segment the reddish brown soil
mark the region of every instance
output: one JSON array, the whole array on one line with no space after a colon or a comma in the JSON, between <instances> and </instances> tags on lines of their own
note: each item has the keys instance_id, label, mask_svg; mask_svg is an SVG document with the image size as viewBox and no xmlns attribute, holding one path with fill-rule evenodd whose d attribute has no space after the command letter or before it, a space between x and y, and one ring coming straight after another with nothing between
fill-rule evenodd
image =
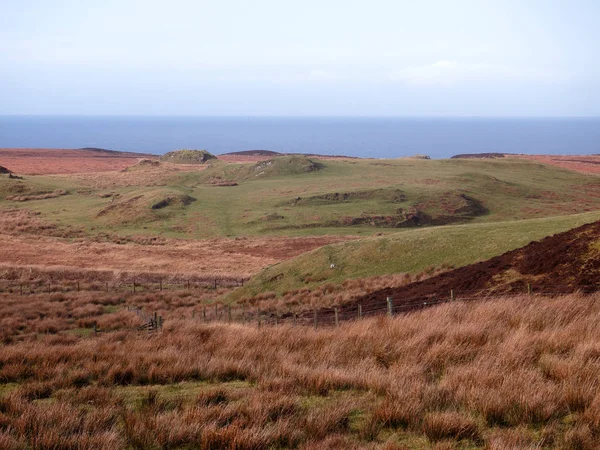
<instances>
[{"instance_id":1,"label":"reddish brown soil","mask_svg":"<svg viewBox=\"0 0 600 450\"><path fill-rule=\"evenodd\" d=\"M136 163L142 158L156 159L156 156L143 154L82 149L43 149L21 148L2 148L0 152L0 165L6 167L16 174L33 175L62 174L84 173L117 171L122 170Z\"/></svg>"},{"instance_id":2,"label":"reddish brown soil","mask_svg":"<svg viewBox=\"0 0 600 450\"><path fill-rule=\"evenodd\" d=\"M514 158L525 159L537 162L551 165L578 172L586 174L600 174L600 155L587 156L569 155L506 155L507 157Z\"/></svg>"},{"instance_id":3,"label":"reddish brown soil","mask_svg":"<svg viewBox=\"0 0 600 450\"><path fill-rule=\"evenodd\" d=\"M362 304L365 309L379 308L386 303L387 296L393 298L394 306L401 308L408 305L422 306L424 302L431 302L441 299L448 299L452 289L458 297L481 296L482 292L486 294L523 293L527 291L527 284L531 282L534 292L560 293L578 291L596 291L600 285L600 252L591 245L600 239L600 221L531 243L524 247L485 261L450 271L403 287L383 289L358 298L355 303L344 309L355 310L357 304Z\"/></svg>"}]
</instances>

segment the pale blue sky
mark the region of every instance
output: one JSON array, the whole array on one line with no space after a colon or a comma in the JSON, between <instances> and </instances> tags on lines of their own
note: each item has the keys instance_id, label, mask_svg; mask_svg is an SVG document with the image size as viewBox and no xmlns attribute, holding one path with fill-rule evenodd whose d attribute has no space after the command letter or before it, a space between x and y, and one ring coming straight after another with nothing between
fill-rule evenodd
<instances>
[{"instance_id":1,"label":"pale blue sky","mask_svg":"<svg viewBox=\"0 0 600 450\"><path fill-rule=\"evenodd\" d=\"M300 1L270 0L162 0L0 0L0 114L270 115L453 116L600 116L600 1L594 0L304 0Z\"/></svg>"}]
</instances>

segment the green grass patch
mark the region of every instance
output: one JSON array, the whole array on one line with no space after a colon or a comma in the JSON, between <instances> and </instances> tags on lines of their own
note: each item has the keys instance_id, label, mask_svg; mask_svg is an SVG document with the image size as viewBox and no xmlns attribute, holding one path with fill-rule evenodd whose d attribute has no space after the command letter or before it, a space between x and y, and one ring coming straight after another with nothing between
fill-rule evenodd
<instances>
[{"instance_id":1,"label":"green grass patch","mask_svg":"<svg viewBox=\"0 0 600 450\"><path fill-rule=\"evenodd\" d=\"M210 162L207 170L175 173L161 186L122 186L94 188L67 176L29 176L23 181L0 177L0 207L28 208L41 213L44 219L61 226L75 226L92 234L103 232L126 236L144 234L198 239L224 236L271 235L298 236L328 234L352 234L365 235L395 231L394 226L413 226L402 221L418 212L420 224L495 222L574 214L600 209L600 178L581 174L532 162L507 158L500 160L430 160L408 159L386 160L314 160L301 156L287 156L254 164L230 164L219 161ZM68 191L68 195L24 202L5 200L9 193L19 189L15 183L25 183L25 192L53 192L60 189ZM218 186L219 182L236 181L237 186ZM114 195L110 198L99 195L110 191Z\"/></svg>"},{"instance_id":2,"label":"green grass patch","mask_svg":"<svg viewBox=\"0 0 600 450\"><path fill-rule=\"evenodd\" d=\"M312 287L326 283L339 283L347 279L398 273L419 273L429 268L444 265L459 267L490 258L525 245L532 241L588 223L600 220L600 211L577 215L492 223L483 223L414 229L389 235L329 245L269 267L253 278L244 286L227 295L225 300L233 301L267 292L283 293L290 290L305 287Z\"/></svg>"}]
</instances>

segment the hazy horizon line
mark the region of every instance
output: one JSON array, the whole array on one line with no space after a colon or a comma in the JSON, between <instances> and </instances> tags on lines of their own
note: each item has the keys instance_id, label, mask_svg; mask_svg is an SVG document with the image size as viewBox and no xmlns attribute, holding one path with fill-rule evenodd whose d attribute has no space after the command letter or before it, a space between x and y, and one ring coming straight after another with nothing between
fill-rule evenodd
<instances>
[{"instance_id":1,"label":"hazy horizon line","mask_svg":"<svg viewBox=\"0 0 600 450\"><path fill-rule=\"evenodd\" d=\"M0 113L0 117L4 118L21 117L68 118L201 118L248 119L262 118L277 119L309 119L313 118L324 119L433 119L480 119L484 120L489 119L566 119L600 119L600 115L497 115L499 116L491 115L259 115L214 115L200 114L196 115L184 114L166 114L162 115L158 114L79 114L75 113L63 114L6 114Z\"/></svg>"}]
</instances>

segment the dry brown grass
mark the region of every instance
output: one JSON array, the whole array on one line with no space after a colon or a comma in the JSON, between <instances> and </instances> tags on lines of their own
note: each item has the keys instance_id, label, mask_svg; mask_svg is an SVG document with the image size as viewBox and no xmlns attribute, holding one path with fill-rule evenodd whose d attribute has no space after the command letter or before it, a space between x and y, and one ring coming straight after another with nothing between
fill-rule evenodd
<instances>
[{"instance_id":1,"label":"dry brown grass","mask_svg":"<svg viewBox=\"0 0 600 450\"><path fill-rule=\"evenodd\" d=\"M324 236L289 238L285 237L208 239L199 241L191 241L148 236L124 237L103 234L88 237L80 230L69 227L58 227L45 221L36 213L19 209L2 209L0 213L0 266L5 269L17 267L56 271L82 269L86 270L167 273L178 275L217 277L223 276L244 278L254 274L264 267L327 244L352 239L352 237Z\"/></svg>"},{"instance_id":2,"label":"dry brown grass","mask_svg":"<svg viewBox=\"0 0 600 450\"><path fill-rule=\"evenodd\" d=\"M274 292L266 292L253 297L244 298L241 303L258 307L264 310L277 310L284 313L289 311L302 312L316 308L329 308L351 303L360 296L386 288L396 288L437 275L448 270L449 266L444 265L436 268L430 268L418 274L403 273L353 279L348 279L339 284L328 283L314 287L301 288L286 292L278 298Z\"/></svg>"},{"instance_id":3,"label":"dry brown grass","mask_svg":"<svg viewBox=\"0 0 600 450\"><path fill-rule=\"evenodd\" d=\"M69 194L66 190L60 189L51 192L47 192L42 194L32 195L22 195L10 196L6 197L6 200L21 202L24 202L34 200L41 200L55 198L61 196Z\"/></svg>"},{"instance_id":4,"label":"dry brown grass","mask_svg":"<svg viewBox=\"0 0 600 450\"><path fill-rule=\"evenodd\" d=\"M371 319L317 331L307 327L262 327L202 323L187 316L195 298L172 294L164 298L148 294L126 300L154 309L161 301L166 314L172 314L160 335L150 336L133 332L106 333L96 337L79 337L67 331L51 331L49 335L36 333L39 317L26 316L36 311L19 311L18 298L2 297L4 319L16 319L30 332L27 339L15 339L0 347L0 441L8 448L92 448L172 448L191 447L214 448L466 448L513 449L532 448L597 449L600 445L600 343L600 296L573 295L560 298L525 297L475 303L453 303L400 317ZM61 311L94 316L94 307L74 298L40 298L36 308L52 319ZM136 319L132 312L123 311L94 317L124 326ZM187 320L176 319L185 310Z\"/></svg>"},{"instance_id":5,"label":"dry brown grass","mask_svg":"<svg viewBox=\"0 0 600 450\"><path fill-rule=\"evenodd\" d=\"M62 174L115 171L121 170L136 163L141 157L153 157L148 155L129 153L110 153L86 150L58 149L14 148L1 148L0 153L0 160L15 173L31 175Z\"/></svg>"}]
</instances>

